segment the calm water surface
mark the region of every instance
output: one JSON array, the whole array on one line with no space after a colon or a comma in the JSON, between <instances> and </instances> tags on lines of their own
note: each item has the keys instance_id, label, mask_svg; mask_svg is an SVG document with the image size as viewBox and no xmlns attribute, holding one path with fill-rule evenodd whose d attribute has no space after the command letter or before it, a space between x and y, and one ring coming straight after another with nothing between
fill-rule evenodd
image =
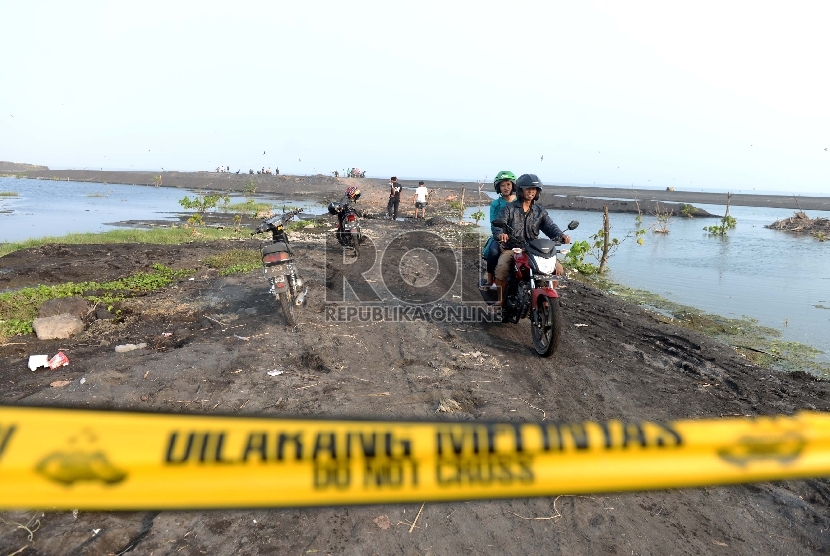
<instances>
[{"instance_id":1,"label":"calm water surface","mask_svg":"<svg viewBox=\"0 0 830 556\"><path fill-rule=\"evenodd\" d=\"M105 231L123 227L114 224L129 220L175 220L177 214L184 212L178 201L186 195L193 197L197 192L178 188L132 185L7 178L0 178L0 192L16 192L19 196L11 197L0 196L0 242L14 242L46 236L58 236L72 233ZM306 202L290 201L291 206L302 206L306 214L321 214L326 208L311 201ZM245 202L246 198L231 196L231 203ZM256 197L257 202L276 202L272 199Z\"/></svg>"}]
</instances>

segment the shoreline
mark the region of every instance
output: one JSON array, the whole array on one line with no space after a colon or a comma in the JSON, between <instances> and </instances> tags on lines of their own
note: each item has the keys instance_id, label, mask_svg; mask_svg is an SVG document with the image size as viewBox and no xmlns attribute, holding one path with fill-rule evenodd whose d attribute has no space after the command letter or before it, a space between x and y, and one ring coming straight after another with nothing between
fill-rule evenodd
<instances>
[{"instance_id":1,"label":"shoreline","mask_svg":"<svg viewBox=\"0 0 830 556\"><path fill-rule=\"evenodd\" d=\"M113 184L129 184L153 186L154 177L161 175L163 187L171 187L243 192L252 180L259 193L275 193L295 197L320 194L334 196L341 195L344 186L355 184L385 192L388 180L373 178L337 178L320 174L309 176L243 174L206 172L141 172L74 170L32 170L8 175L10 177ZM541 205L549 208L591 210L600 210L607 201L620 205L615 211L636 211L635 207L627 207L627 203L657 201L664 203L726 205L726 195L721 193L585 186L552 185L544 187ZM730 200L730 205L801 210L815 210L830 211L830 197L770 195L735 193ZM477 194L477 183L424 180L429 189L460 191L464 187L471 194ZM417 188L417 180L398 180L406 188ZM492 186L487 182L482 191L490 191ZM287 188L293 191L283 193Z\"/></svg>"}]
</instances>

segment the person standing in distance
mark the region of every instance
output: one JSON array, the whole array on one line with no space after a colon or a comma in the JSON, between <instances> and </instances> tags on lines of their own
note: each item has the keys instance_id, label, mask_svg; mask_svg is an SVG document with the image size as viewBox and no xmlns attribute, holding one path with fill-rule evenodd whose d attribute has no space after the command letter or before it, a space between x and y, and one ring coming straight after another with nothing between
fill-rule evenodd
<instances>
[{"instance_id":1,"label":"person standing in distance","mask_svg":"<svg viewBox=\"0 0 830 556\"><path fill-rule=\"evenodd\" d=\"M414 200L415 204L415 216L416 220L418 217L419 209L422 213L422 218L425 218L425 210L427 203L427 198L429 194L428 190L425 186L423 181L419 181L419 185L417 189L416 187Z\"/></svg>"},{"instance_id":2,"label":"person standing in distance","mask_svg":"<svg viewBox=\"0 0 830 556\"><path fill-rule=\"evenodd\" d=\"M387 215L390 219L395 220L397 219L398 208L400 201L400 196L402 188L400 185L396 176L392 176L390 179L390 195L387 207Z\"/></svg>"}]
</instances>

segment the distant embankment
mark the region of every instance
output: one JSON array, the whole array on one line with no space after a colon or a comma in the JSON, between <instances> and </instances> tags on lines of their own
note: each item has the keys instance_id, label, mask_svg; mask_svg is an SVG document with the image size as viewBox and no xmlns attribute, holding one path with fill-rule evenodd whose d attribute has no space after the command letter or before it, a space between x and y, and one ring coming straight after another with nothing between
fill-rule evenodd
<instances>
[{"instance_id":1,"label":"distant embankment","mask_svg":"<svg viewBox=\"0 0 830 556\"><path fill-rule=\"evenodd\" d=\"M0 161L0 173L24 172L31 171L48 170L48 166L36 165L4 161Z\"/></svg>"},{"instance_id":2,"label":"distant embankment","mask_svg":"<svg viewBox=\"0 0 830 556\"><path fill-rule=\"evenodd\" d=\"M610 212L621 212L640 213L651 215L658 213L670 213L674 216L707 217L721 217L686 203L675 203L650 200L643 200L637 201L604 199L570 195L566 196L550 195L541 198L540 205L548 209L602 211L606 204Z\"/></svg>"}]
</instances>

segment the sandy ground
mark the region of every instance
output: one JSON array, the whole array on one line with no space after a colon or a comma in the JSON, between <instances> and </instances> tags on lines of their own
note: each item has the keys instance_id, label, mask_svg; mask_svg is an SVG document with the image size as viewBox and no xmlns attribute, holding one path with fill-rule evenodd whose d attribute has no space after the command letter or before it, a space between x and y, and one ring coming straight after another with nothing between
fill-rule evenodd
<instances>
[{"instance_id":1,"label":"sandy ground","mask_svg":"<svg viewBox=\"0 0 830 556\"><path fill-rule=\"evenodd\" d=\"M45 246L0 257L2 288L125 276L158 262L177 268L196 268L195 279L122 303L122 320L104 321L88 316L86 332L67 340L39 341L33 336L18 337L0 348L0 404L14 405L277 416L360 417L385 419L604 420L615 418L662 420L740 415L790 414L803 409L830 411L830 384L801 372L789 374L759 368L722 343L667 323L658 316L571 279L561 291L565 327L559 351L550 359L539 358L532 349L528 320L513 324L419 322L333 323L325 321L325 288L337 271L325 254L332 246L327 224L292 234L300 271L310 286L310 302L297 312L298 327L288 330L260 272L223 277L199 262L208 254L239 248L257 249L258 240L244 239L178 246L129 245ZM0 554L41 554L414 554L818 554L830 550L830 484L825 478L750 485L636 493L426 504L413 532L408 531L421 504L394 504L314 509L265 509L232 511L56 512L47 509L0 513ZM425 221L366 219L363 226L374 245L383 246L403 232L423 232L454 239L461 229L440 219ZM429 255L402 261L399 280L428 284L426 291L459 285L437 274ZM61 349L72 363L56 370L31 372L26 365L28 354L53 353ZM385 185L363 182L368 206L385 207ZM342 192L344 182L332 180L309 188L320 199ZM273 182L280 193L306 195L302 180ZM477 278L477 255L465 252L462 266L467 280ZM41 522L31 541L14 523L27 523L34 516ZM115 354L115 344L148 342L148 349ZM441 399L456 399L461 409L451 414L436 412ZM393 527L383 530L373 520L387 515ZM287 372L274 378L265 373L278 365ZM71 380L63 389L48 386L54 380ZM366 277L379 282L377 264Z\"/></svg>"}]
</instances>

